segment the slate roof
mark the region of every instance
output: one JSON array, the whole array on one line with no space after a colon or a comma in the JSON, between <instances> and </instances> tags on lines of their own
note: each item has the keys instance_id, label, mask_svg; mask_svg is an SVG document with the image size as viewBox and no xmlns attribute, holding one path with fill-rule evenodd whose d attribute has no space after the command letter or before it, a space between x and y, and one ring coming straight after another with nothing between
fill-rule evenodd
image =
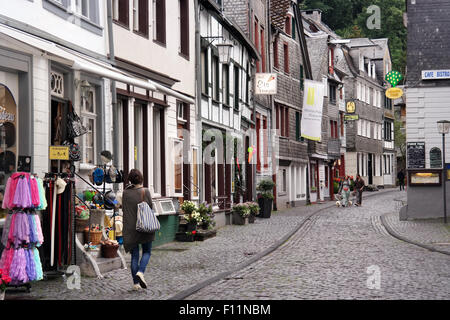
<instances>
[{"instance_id":1,"label":"slate roof","mask_svg":"<svg viewBox=\"0 0 450 320\"><path fill-rule=\"evenodd\" d=\"M289 0L272 0L271 2L270 11L271 23L277 28L282 30L284 29L285 19L288 11L290 7L291 1Z\"/></svg>"}]
</instances>

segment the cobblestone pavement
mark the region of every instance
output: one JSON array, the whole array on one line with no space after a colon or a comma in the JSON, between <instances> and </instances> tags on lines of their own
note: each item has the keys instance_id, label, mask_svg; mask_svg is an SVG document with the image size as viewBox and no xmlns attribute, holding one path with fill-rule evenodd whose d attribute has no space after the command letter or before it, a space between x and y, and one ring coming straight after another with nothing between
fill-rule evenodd
<instances>
[{"instance_id":1,"label":"cobblestone pavement","mask_svg":"<svg viewBox=\"0 0 450 320\"><path fill-rule=\"evenodd\" d=\"M288 241L277 250L244 269L191 295L186 299L222 299L226 300L243 299L420 299L450 299L450 256L427 250L396 239L388 235L380 222L380 215L396 211L395 200L401 192L393 191L383 195L363 200L363 207L341 208L331 208L313 217Z\"/></svg>"},{"instance_id":2,"label":"cobblestone pavement","mask_svg":"<svg viewBox=\"0 0 450 320\"><path fill-rule=\"evenodd\" d=\"M396 235L415 243L419 243L450 254L450 225L445 225L443 219L431 219L407 221L400 221L398 212L389 212L383 216L384 222ZM397 199L406 201L406 194L402 194L403 197Z\"/></svg>"},{"instance_id":3,"label":"cobblestone pavement","mask_svg":"<svg viewBox=\"0 0 450 320\"><path fill-rule=\"evenodd\" d=\"M317 205L293 208L273 213L271 219L256 219L256 223L243 226L226 226L218 230L216 237L208 239L202 242L174 242L154 248L145 276L150 287L145 291L135 292L131 290L132 284L130 270L116 270L104 274L104 279L82 277L81 282L81 290L68 289L64 279L41 281L33 284L32 292L23 297L35 299L134 299L166 299L196 284L223 272L233 270L236 266L249 260L256 254L275 244L287 234L291 232L311 213L327 205ZM127 260L130 261L130 255L126 255Z\"/></svg>"}]
</instances>

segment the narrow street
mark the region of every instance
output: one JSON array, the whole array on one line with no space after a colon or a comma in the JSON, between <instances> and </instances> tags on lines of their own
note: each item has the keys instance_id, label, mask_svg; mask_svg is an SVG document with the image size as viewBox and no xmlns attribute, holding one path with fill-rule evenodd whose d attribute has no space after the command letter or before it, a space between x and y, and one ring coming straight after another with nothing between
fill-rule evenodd
<instances>
[{"instance_id":1,"label":"narrow street","mask_svg":"<svg viewBox=\"0 0 450 320\"><path fill-rule=\"evenodd\" d=\"M190 296L189 299L349 299L450 299L450 256L439 253L435 253L396 239L387 234L380 222L380 216L396 209L394 200L401 196L401 192L393 192L367 199L363 203L363 207L341 208L331 208L317 215L279 249L247 268ZM377 267L380 272L380 288L369 289L367 283L370 276Z\"/></svg>"},{"instance_id":2,"label":"narrow street","mask_svg":"<svg viewBox=\"0 0 450 320\"><path fill-rule=\"evenodd\" d=\"M430 251L396 239L387 233L380 220L380 216L397 210L394 199L406 198L406 193L397 191L382 191L375 193L366 192L363 207L340 208L332 207L332 203L293 208L273 214L271 219L258 219L254 225L238 226L232 225L219 229L217 237L202 242L186 243L174 242L154 249L146 274L149 290L137 292L131 291L130 269L108 272L103 279L82 277L80 290L70 290L62 279L38 282L34 286L30 296L25 294L23 298L42 299L130 299L164 300L174 297L184 299L221 299L225 300L260 299L450 299L450 256ZM253 257L277 243L303 223L302 227L287 241L268 255L231 274L226 274L240 265L245 265ZM374 270L380 273L379 290L375 281L373 290L368 288L368 278L377 274ZM206 286L198 284L222 274L226 275ZM199 291L191 290L196 286L202 287ZM320 212L307 219L313 213L323 208Z\"/></svg>"}]
</instances>

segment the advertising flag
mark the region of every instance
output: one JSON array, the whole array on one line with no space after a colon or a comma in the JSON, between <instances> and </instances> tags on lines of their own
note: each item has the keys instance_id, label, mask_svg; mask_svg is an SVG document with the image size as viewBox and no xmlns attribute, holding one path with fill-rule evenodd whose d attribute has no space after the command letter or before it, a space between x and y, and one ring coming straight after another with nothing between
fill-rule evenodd
<instances>
[{"instance_id":1,"label":"advertising flag","mask_svg":"<svg viewBox=\"0 0 450 320\"><path fill-rule=\"evenodd\" d=\"M321 141L322 121L323 106L324 90L324 86L322 82L313 81L309 80L305 80L304 85L304 98L302 115L301 124L301 136L307 139L320 142Z\"/></svg>"}]
</instances>

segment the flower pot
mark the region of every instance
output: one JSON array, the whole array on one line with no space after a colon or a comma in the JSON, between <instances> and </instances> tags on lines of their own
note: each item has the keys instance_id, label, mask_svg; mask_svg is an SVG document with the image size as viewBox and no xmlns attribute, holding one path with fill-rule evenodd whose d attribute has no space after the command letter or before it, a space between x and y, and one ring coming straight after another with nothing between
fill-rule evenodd
<instances>
[{"instance_id":1,"label":"flower pot","mask_svg":"<svg viewBox=\"0 0 450 320\"><path fill-rule=\"evenodd\" d=\"M272 205L272 199L264 198L263 197L258 199L258 203L260 208L260 213L258 217L263 218L269 218L271 217Z\"/></svg>"},{"instance_id":2,"label":"flower pot","mask_svg":"<svg viewBox=\"0 0 450 320\"><path fill-rule=\"evenodd\" d=\"M248 223L254 223L256 218L255 215L251 214L250 215L248 218Z\"/></svg>"},{"instance_id":3,"label":"flower pot","mask_svg":"<svg viewBox=\"0 0 450 320\"><path fill-rule=\"evenodd\" d=\"M187 223L186 227L186 231L188 232L195 231L197 228L197 223L195 222L190 222L188 223Z\"/></svg>"},{"instance_id":4,"label":"flower pot","mask_svg":"<svg viewBox=\"0 0 450 320\"><path fill-rule=\"evenodd\" d=\"M0 291L0 301L4 300L5 298L5 291Z\"/></svg>"},{"instance_id":5,"label":"flower pot","mask_svg":"<svg viewBox=\"0 0 450 320\"><path fill-rule=\"evenodd\" d=\"M233 220L233 224L238 225L244 225L248 223L248 218L243 218L239 213L233 212L233 216L232 214Z\"/></svg>"}]
</instances>

